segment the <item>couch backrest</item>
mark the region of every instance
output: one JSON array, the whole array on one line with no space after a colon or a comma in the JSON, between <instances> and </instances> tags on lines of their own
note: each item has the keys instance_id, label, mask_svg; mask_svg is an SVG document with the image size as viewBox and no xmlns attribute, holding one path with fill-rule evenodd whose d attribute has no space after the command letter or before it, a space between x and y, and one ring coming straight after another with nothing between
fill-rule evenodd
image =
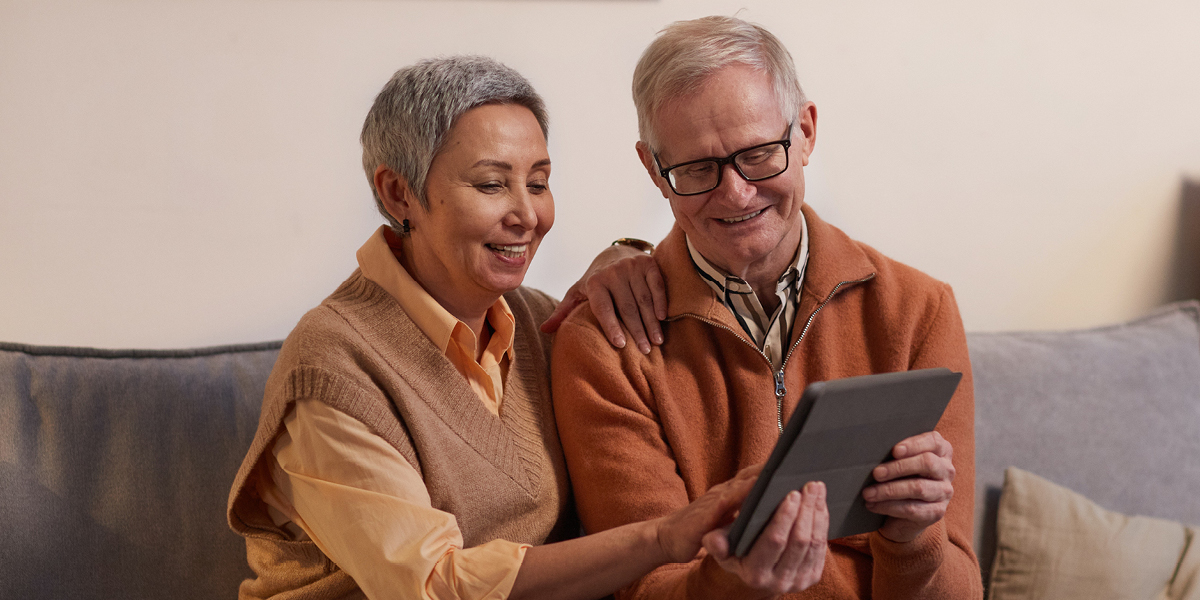
<instances>
[{"instance_id":1,"label":"couch backrest","mask_svg":"<svg viewBox=\"0 0 1200 600\"><path fill-rule=\"evenodd\" d=\"M0 344L0 597L29 599L126 598L234 598L240 581L249 575L243 541L226 526L225 507L230 485L257 426L263 388L281 343L273 343L182 351L113 351Z\"/></svg>"},{"instance_id":2,"label":"couch backrest","mask_svg":"<svg viewBox=\"0 0 1200 600\"><path fill-rule=\"evenodd\" d=\"M1200 525L1200 303L1193 301L1165 306L1147 317L1112 326L1077 331L968 334L968 341L975 381L976 419L976 548L986 575L994 555L996 511L1005 468L1014 465L1077 491L1109 510L1173 519Z\"/></svg>"},{"instance_id":3,"label":"couch backrest","mask_svg":"<svg viewBox=\"0 0 1200 600\"><path fill-rule=\"evenodd\" d=\"M281 343L177 351L123 351L37 347L0 343L0 589L5 597L32 599L135 598L230 598L247 575L244 543L224 524L228 489L257 426L262 392ZM1081 331L968 334L976 396L976 547L986 572L994 551L995 514L1005 466L1015 465L1074 489L1110 509L1200 524L1200 351L1200 303L1170 305L1145 318L1118 325Z\"/></svg>"}]
</instances>

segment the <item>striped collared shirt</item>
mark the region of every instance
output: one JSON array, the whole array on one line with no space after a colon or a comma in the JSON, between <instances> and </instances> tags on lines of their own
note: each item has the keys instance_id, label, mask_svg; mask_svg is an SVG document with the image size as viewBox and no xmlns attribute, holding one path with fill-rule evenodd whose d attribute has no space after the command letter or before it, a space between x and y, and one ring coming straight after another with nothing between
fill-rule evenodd
<instances>
[{"instance_id":1,"label":"striped collared shirt","mask_svg":"<svg viewBox=\"0 0 1200 600\"><path fill-rule=\"evenodd\" d=\"M701 255L687 239L687 246L694 265L701 278L712 288L751 339L768 358L774 369L780 369L783 361L799 304L800 293L808 258L808 239L806 223L803 214L799 214L802 233L801 241L793 262L777 280L775 292L780 302L773 315L768 316L756 294L748 283L741 278L725 274Z\"/></svg>"}]
</instances>

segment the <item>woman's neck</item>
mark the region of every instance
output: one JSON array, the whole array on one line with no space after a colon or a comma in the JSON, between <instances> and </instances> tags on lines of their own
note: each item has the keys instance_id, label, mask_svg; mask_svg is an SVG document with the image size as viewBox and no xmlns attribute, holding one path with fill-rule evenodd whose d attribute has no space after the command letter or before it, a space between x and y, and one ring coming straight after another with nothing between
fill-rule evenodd
<instances>
[{"instance_id":1,"label":"woman's neck","mask_svg":"<svg viewBox=\"0 0 1200 600\"><path fill-rule=\"evenodd\" d=\"M477 341L476 357L477 361L486 345L485 334L490 341L490 332L487 331L486 318L488 310L499 298L492 298L486 302L482 299L465 298L451 291L447 278L436 276L437 269L421 269L414 258L411 238L402 238L399 262L412 278L436 301L454 317L468 326L474 334Z\"/></svg>"}]
</instances>

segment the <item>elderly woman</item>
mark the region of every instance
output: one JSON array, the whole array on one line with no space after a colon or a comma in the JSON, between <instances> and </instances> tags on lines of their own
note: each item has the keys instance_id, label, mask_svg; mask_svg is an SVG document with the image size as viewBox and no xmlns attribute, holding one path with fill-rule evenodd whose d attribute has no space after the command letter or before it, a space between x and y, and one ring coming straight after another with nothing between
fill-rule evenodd
<instances>
[{"instance_id":1,"label":"elderly woman","mask_svg":"<svg viewBox=\"0 0 1200 600\"><path fill-rule=\"evenodd\" d=\"M397 72L378 96L363 128L364 165L381 211L391 225L381 227L357 252L359 268L318 307L306 314L285 342L266 389L258 431L232 489L229 508L230 525L246 538L248 559L258 578L243 582L241 597L334 598L586 598L604 596L666 562L692 560L703 535L724 524L753 481L748 472L668 517L574 539L578 530L549 398L548 366L550 339L536 328L554 309L554 299L520 284L554 217L546 139L547 119L541 98L518 73L482 56L427 60Z\"/></svg>"}]
</instances>

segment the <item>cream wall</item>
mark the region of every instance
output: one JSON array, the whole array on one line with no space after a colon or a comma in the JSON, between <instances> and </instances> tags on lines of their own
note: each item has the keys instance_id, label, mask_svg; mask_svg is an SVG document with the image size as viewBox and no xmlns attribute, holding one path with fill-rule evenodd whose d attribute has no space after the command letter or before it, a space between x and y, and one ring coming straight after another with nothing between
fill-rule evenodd
<instances>
[{"instance_id":1,"label":"cream wall","mask_svg":"<svg viewBox=\"0 0 1200 600\"><path fill-rule=\"evenodd\" d=\"M669 228L671 215L635 160L635 119L628 91L631 68L654 32L672 20L735 11L779 34L795 55L806 90L819 107L817 149L808 173L810 204L851 234L954 285L968 330L1094 325L1138 315L1164 298L1181 176L1200 172L1200 3L1188 0L1143 3L1070 0L984 2L604 1L432 1L368 0L195 2L179 0L0 1L0 341L113 347L179 347L279 339L354 268L353 253L378 223L360 165L356 135L374 94L396 68L432 54L475 52L494 55L527 75L549 101L557 221L531 269L527 282L560 296L597 250L623 234L658 240Z\"/></svg>"}]
</instances>

